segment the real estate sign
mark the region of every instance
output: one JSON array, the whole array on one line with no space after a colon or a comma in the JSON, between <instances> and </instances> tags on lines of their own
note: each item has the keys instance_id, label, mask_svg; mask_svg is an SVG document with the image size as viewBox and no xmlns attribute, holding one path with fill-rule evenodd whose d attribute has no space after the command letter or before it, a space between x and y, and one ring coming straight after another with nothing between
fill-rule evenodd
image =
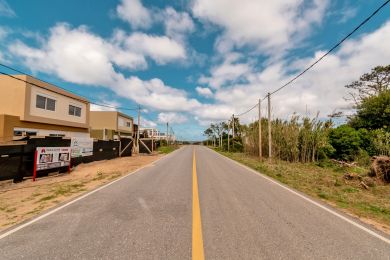
<instances>
[{"instance_id":1,"label":"real estate sign","mask_svg":"<svg viewBox=\"0 0 390 260\"><path fill-rule=\"evenodd\" d=\"M91 138L84 138L72 137L71 141L72 155L71 153L72 158L80 157L89 156L93 155L93 139Z\"/></svg>"},{"instance_id":2,"label":"real estate sign","mask_svg":"<svg viewBox=\"0 0 390 260\"><path fill-rule=\"evenodd\" d=\"M36 166L36 171L55 168L58 168L71 165L70 164L71 148L69 147L37 147L36 150L36 158L35 162Z\"/></svg>"}]
</instances>

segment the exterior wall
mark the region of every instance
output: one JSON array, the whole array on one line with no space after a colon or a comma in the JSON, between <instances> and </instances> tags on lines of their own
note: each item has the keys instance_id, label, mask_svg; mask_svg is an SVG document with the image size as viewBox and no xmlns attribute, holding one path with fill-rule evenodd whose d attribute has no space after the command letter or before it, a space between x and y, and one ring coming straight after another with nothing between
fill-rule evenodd
<instances>
[{"instance_id":1,"label":"exterior wall","mask_svg":"<svg viewBox=\"0 0 390 260\"><path fill-rule=\"evenodd\" d=\"M90 127L93 129L108 129L117 130L117 112L115 111L90 111Z\"/></svg>"},{"instance_id":2,"label":"exterior wall","mask_svg":"<svg viewBox=\"0 0 390 260\"><path fill-rule=\"evenodd\" d=\"M68 126L89 129L89 103L86 99L79 97L59 88L26 75L15 75L13 76L43 87L38 87L9 77L3 74L0 78L1 95L0 96L0 113L9 115L18 116L21 121L40 123L55 125ZM56 111L49 111L42 109L36 108L36 95L37 93L54 98L56 101ZM72 116L68 115L69 104L78 105L81 109L81 117Z\"/></svg>"},{"instance_id":3,"label":"exterior wall","mask_svg":"<svg viewBox=\"0 0 390 260\"><path fill-rule=\"evenodd\" d=\"M71 98L34 86L31 86L30 97L30 102L29 115L36 117L44 118L50 120L56 120L60 119L67 122L67 124L72 123L80 124L86 126L87 124L86 117L87 119L87 104ZM36 96L39 95L47 97L56 100L56 107L55 111L51 111L39 108L36 107ZM73 105L81 108L81 117L69 115L69 105Z\"/></svg>"},{"instance_id":4,"label":"exterior wall","mask_svg":"<svg viewBox=\"0 0 390 260\"><path fill-rule=\"evenodd\" d=\"M0 117L0 142L12 141L14 132L14 129L18 130L25 129L23 130L36 131L38 136L48 136L51 134L62 134L66 137L89 137L89 129L84 128L80 128L67 126L55 125L40 123L21 121L18 116L6 115L2 114Z\"/></svg>"},{"instance_id":5,"label":"exterior wall","mask_svg":"<svg viewBox=\"0 0 390 260\"><path fill-rule=\"evenodd\" d=\"M121 136L132 136L134 131L133 132L134 126L132 118L124 114L120 113L116 111L90 111L90 119L91 133L91 137L103 140L105 139L109 140L113 140L120 133ZM106 128L106 135L104 138L103 131ZM126 126L127 122L130 122L130 127Z\"/></svg>"},{"instance_id":6,"label":"exterior wall","mask_svg":"<svg viewBox=\"0 0 390 260\"><path fill-rule=\"evenodd\" d=\"M118 114L118 131L128 133L133 133L133 119L131 118L125 117ZM127 127L127 123L129 122L130 123L130 127Z\"/></svg>"},{"instance_id":7,"label":"exterior wall","mask_svg":"<svg viewBox=\"0 0 390 260\"><path fill-rule=\"evenodd\" d=\"M1 91L0 98L0 113L3 114L13 115L23 117L24 115L25 107L24 107L26 96L26 83L12 78L5 75L0 75L0 87ZM26 80L26 76L15 76L21 79Z\"/></svg>"}]
</instances>

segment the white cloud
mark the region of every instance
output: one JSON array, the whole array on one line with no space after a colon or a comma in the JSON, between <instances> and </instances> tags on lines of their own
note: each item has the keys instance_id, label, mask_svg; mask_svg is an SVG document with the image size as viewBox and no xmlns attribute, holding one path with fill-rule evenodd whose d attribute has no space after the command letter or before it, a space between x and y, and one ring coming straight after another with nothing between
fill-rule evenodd
<instances>
[{"instance_id":1,"label":"white cloud","mask_svg":"<svg viewBox=\"0 0 390 260\"><path fill-rule=\"evenodd\" d=\"M141 127L145 128L148 127L154 128L158 126L157 125L155 122L149 120L142 117L142 114L141 116L141 120L139 121L141 121L140 125L141 123Z\"/></svg>"},{"instance_id":2,"label":"white cloud","mask_svg":"<svg viewBox=\"0 0 390 260\"><path fill-rule=\"evenodd\" d=\"M4 40L8 35L9 33L9 29L8 29L5 27L0 26L0 41Z\"/></svg>"},{"instance_id":3,"label":"white cloud","mask_svg":"<svg viewBox=\"0 0 390 260\"><path fill-rule=\"evenodd\" d=\"M118 17L125 21L127 21L134 29L143 28L149 28L152 24L152 19L151 14L148 9L143 6L141 1L139 0L121 0L121 4L117 6L117 13Z\"/></svg>"},{"instance_id":4,"label":"white cloud","mask_svg":"<svg viewBox=\"0 0 390 260\"><path fill-rule=\"evenodd\" d=\"M9 17L15 17L16 15L14 11L5 0L0 0L0 16Z\"/></svg>"},{"instance_id":5,"label":"white cloud","mask_svg":"<svg viewBox=\"0 0 390 260\"><path fill-rule=\"evenodd\" d=\"M225 59L223 63L217 66L211 68L211 77L203 76L199 78L199 83L205 84L207 83L211 88L218 89L226 83L231 84L239 80L247 77L251 73L252 69L250 64L244 63L239 63L238 60L242 57L237 53L230 53L225 55Z\"/></svg>"},{"instance_id":6,"label":"white cloud","mask_svg":"<svg viewBox=\"0 0 390 260\"><path fill-rule=\"evenodd\" d=\"M195 88L197 89L196 90L199 95L206 97L212 97L213 95L212 91L208 88L206 87L204 88L199 86Z\"/></svg>"},{"instance_id":7,"label":"white cloud","mask_svg":"<svg viewBox=\"0 0 390 260\"><path fill-rule=\"evenodd\" d=\"M155 36L142 33L134 33L125 38L125 45L127 49L133 52L142 54L151 58L159 64L165 64L171 61L178 60L186 58L186 51L183 45L176 41L166 36Z\"/></svg>"},{"instance_id":8,"label":"white cloud","mask_svg":"<svg viewBox=\"0 0 390 260\"><path fill-rule=\"evenodd\" d=\"M135 76L127 77L114 69L114 64L123 67L135 68L145 66L143 55L149 55L161 62L168 62L169 59L177 56L174 50L178 45L166 37L156 37L138 33L128 36L118 31L109 41L89 32L87 28L82 26L74 30L65 24L60 24L51 29L50 35L40 48L33 48L21 42L12 43L9 48L13 55L23 60L31 70L54 74L64 80L74 83L107 87L120 96L128 98L138 103L154 109L166 111L188 111L201 105L197 100L188 98L186 92L166 85L159 79L143 80ZM142 47L126 46L130 43L145 45ZM163 45L153 49L153 44ZM158 52L166 49L168 54ZM129 57L127 66L124 59ZM139 53L133 48L141 48ZM183 52L179 52L180 57Z\"/></svg>"},{"instance_id":9,"label":"white cloud","mask_svg":"<svg viewBox=\"0 0 390 260\"><path fill-rule=\"evenodd\" d=\"M310 4L302 0L284 0L262 1L244 0L240 1L232 0L193 0L192 9L194 16L206 21L211 22L218 25L224 29L224 33L219 39L217 47L220 51L226 52L231 50L233 46L241 47L246 45L254 47L259 50L273 53L280 52L293 46L294 42L301 39L308 34L312 26L320 24L324 16L329 0L314 0Z\"/></svg>"},{"instance_id":10,"label":"white cloud","mask_svg":"<svg viewBox=\"0 0 390 260\"><path fill-rule=\"evenodd\" d=\"M308 113L314 117L318 110L321 116L326 116L336 109L349 113L353 110L351 104L344 100L348 90L344 86L359 78L363 74L370 71L375 66L388 64L390 57L390 50L387 45L390 40L390 20L375 31L345 42L339 50L328 56L294 83L272 96L272 115L285 118L295 112L304 115ZM246 84L233 84L217 89L214 95L217 104L209 106L201 106L197 113L198 119L206 118L225 119L228 114L228 107L235 114L246 110L258 102L258 99L264 97L267 92L274 90L293 77L290 71L295 70L301 71L325 53L325 49L317 52L312 56L296 60L294 62L280 61L268 65L266 69L256 72L252 72L250 76L250 82ZM245 122L249 122L256 118L258 111L255 109L241 118ZM266 101L264 101L262 106L265 116ZM219 110L215 108L219 106L226 108Z\"/></svg>"},{"instance_id":11,"label":"white cloud","mask_svg":"<svg viewBox=\"0 0 390 260\"><path fill-rule=\"evenodd\" d=\"M188 13L184 12L178 12L174 9L170 7L168 7L162 12L161 16L161 20L163 21L165 28L166 35L167 35L179 41L183 41L186 35L189 33L193 32L195 29L195 25L192 19Z\"/></svg>"},{"instance_id":12,"label":"white cloud","mask_svg":"<svg viewBox=\"0 0 390 260\"><path fill-rule=\"evenodd\" d=\"M172 112L166 113L163 112L158 114L158 122L163 123L176 124L180 124L188 121L187 117L181 114Z\"/></svg>"}]
</instances>

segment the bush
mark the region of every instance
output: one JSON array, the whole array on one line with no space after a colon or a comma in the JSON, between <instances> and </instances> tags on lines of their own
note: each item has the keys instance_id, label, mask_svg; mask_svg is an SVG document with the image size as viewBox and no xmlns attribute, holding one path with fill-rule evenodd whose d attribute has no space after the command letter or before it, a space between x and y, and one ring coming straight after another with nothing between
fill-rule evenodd
<instances>
[{"instance_id":1,"label":"bush","mask_svg":"<svg viewBox=\"0 0 390 260\"><path fill-rule=\"evenodd\" d=\"M358 131L351 127L347 125L343 125L331 130L329 134L329 141L332 146L335 150L332 154L329 155L330 157L341 160L350 161L354 160L360 149L363 143L360 135Z\"/></svg>"}]
</instances>

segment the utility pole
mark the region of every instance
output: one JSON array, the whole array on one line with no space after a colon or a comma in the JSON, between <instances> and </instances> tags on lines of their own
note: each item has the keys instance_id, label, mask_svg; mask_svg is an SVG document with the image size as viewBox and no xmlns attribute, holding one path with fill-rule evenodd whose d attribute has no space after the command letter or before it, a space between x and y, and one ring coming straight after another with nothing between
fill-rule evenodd
<instances>
[{"instance_id":1,"label":"utility pole","mask_svg":"<svg viewBox=\"0 0 390 260\"><path fill-rule=\"evenodd\" d=\"M230 152L230 124L228 120L228 152Z\"/></svg>"},{"instance_id":2,"label":"utility pole","mask_svg":"<svg viewBox=\"0 0 390 260\"><path fill-rule=\"evenodd\" d=\"M259 115L258 116L258 121L259 133L258 131L259 137L258 135L259 139L258 143L259 147L259 157L261 161L262 157L262 138L261 121L261 99L259 99L258 106L259 110L258 111Z\"/></svg>"},{"instance_id":3,"label":"utility pole","mask_svg":"<svg viewBox=\"0 0 390 260\"><path fill-rule=\"evenodd\" d=\"M234 113L232 116L232 147L234 150L234 144L235 130L235 122Z\"/></svg>"},{"instance_id":4,"label":"utility pole","mask_svg":"<svg viewBox=\"0 0 390 260\"><path fill-rule=\"evenodd\" d=\"M167 121L166 125L167 129L166 127L166 141L168 147L168 143L169 139L168 141L169 129L169 124Z\"/></svg>"},{"instance_id":5,"label":"utility pole","mask_svg":"<svg viewBox=\"0 0 390 260\"><path fill-rule=\"evenodd\" d=\"M272 94L268 93L268 138L269 154L269 158L272 158L272 142L271 125L271 95Z\"/></svg>"},{"instance_id":6,"label":"utility pole","mask_svg":"<svg viewBox=\"0 0 390 260\"><path fill-rule=\"evenodd\" d=\"M140 129L140 112L141 108L139 104L138 106L138 121L137 136L137 143L136 141L137 152L139 152L139 145Z\"/></svg>"},{"instance_id":7,"label":"utility pole","mask_svg":"<svg viewBox=\"0 0 390 260\"><path fill-rule=\"evenodd\" d=\"M151 150L153 154L154 148L154 130L152 127L152 133L151 140L152 148L151 146L152 149Z\"/></svg>"}]
</instances>

